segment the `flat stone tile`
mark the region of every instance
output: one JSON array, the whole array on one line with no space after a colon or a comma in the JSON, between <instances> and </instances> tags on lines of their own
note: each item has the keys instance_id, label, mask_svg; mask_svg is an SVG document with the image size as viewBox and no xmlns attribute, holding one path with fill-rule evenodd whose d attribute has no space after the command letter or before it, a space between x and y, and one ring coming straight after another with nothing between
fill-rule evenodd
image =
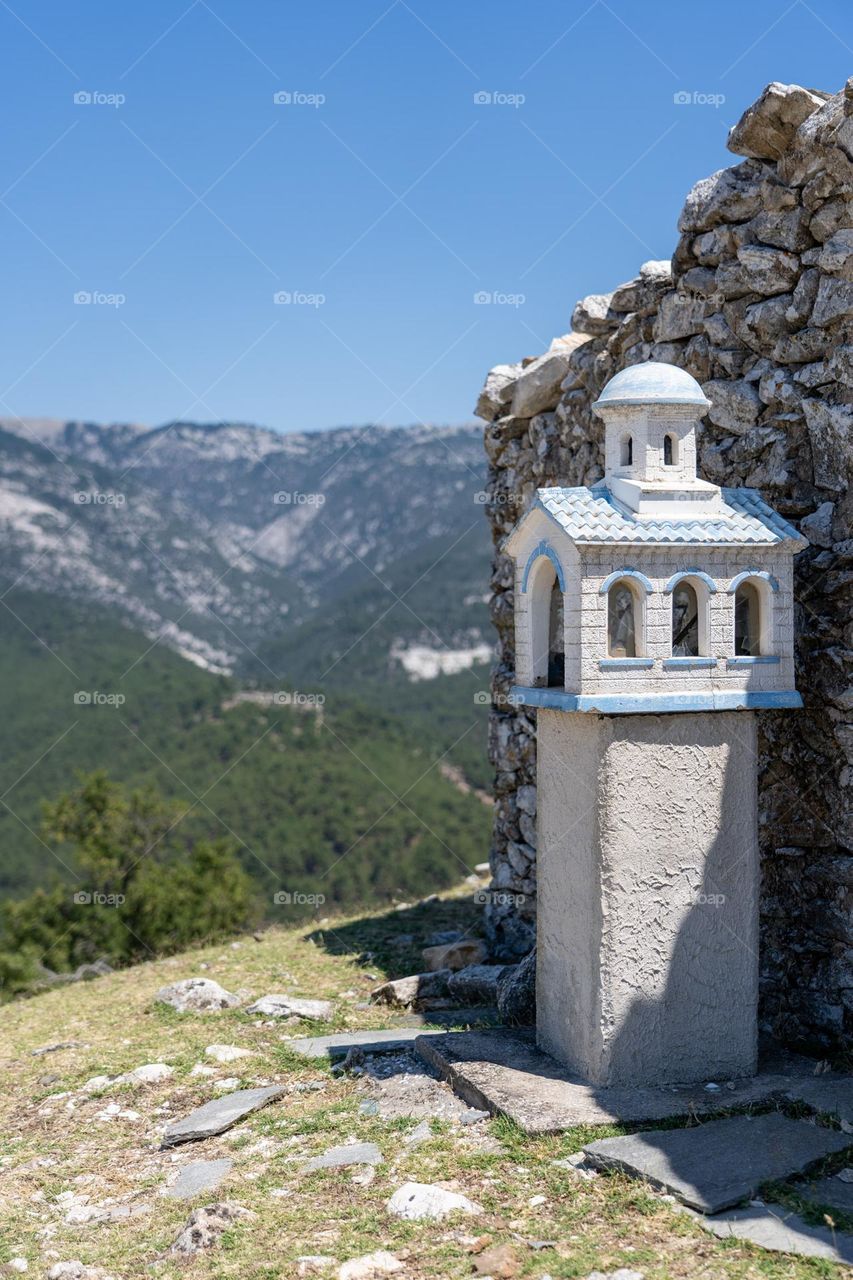
<instances>
[{"instance_id":1,"label":"flat stone tile","mask_svg":"<svg viewBox=\"0 0 853 1280\"><path fill-rule=\"evenodd\" d=\"M253 1112L282 1096L286 1091L281 1085L237 1091L215 1099L198 1108L182 1119L174 1122L166 1128L161 1145L161 1149L221 1134Z\"/></svg>"},{"instance_id":2,"label":"flat stone tile","mask_svg":"<svg viewBox=\"0 0 853 1280\"><path fill-rule=\"evenodd\" d=\"M806 1257L822 1258L839 1263L853 1264L853 1235L831 1231L829 1228L810 1225L799 1216L778 1206L769 1205L761 1206L756 1205L708 1216L696 1213L695 1218L704 1229L722 1239L733 1238L748 1241L768 1250Z\"/></svg>"},{"instance_id":3,"label":"flat stone tile","mask_svg":"<svg viewBox=\"0 0 853 1280\"><path fill-rule=\"evenodd\" d=\"M301 1172L312 1172L318 1170L343 1168L355 1165L379 1165L383 1160L381 1152L376 1144L368 1142L348 1144L334 1147L308 1161L301 1167Z\"/></svg>"},{"instance_id":4,"label":"flat stone tile","mask_svg":"<svg viewBox=\"0 0 853 1280\"><path fill-rule=\"evenodd\" d=\"M175 1182L163 1192L170 1198L189 1199L217 1187L232 1169L232 1161L226 1158L216 1160L191 1162L181 1169Z\"/></svg>"},{"instance_id":5,"label":"flat stone tile","mask_svg":"<svg viewBox=\"0 0 853 1280\"><path fill-rule=\"evenodd\" d=\"M831 1176L816 1181L804 1186L797 1186L796 1190L804 1199L818 1206L833 1210L840 1210L853 1218L853 1182L847 1182L835 1176Z\"/></svg>"},{"instance_id":6,"label":"flat stone tile","mask_svg":"<svg viewBox=\"0 0 853 1280\"><path fill-rule=\"evenodd\" d=\"M853 1146L853 1137L800 1120L792 1120L775 1111L754 1117L742 1116L719 1120L684 1129L648 1132L591 1142L583 1150L598 1167L617 1169L668 1191L689 1206L713 1215L753 1195L764 1182L785 1178L801 1172L825 1156Z\"/></svg>"},{"instance_id":7,"label":"flat stone tile","mask_svg":"<svg viewBox=\"0 0 853 1280\"><path fill-rule=\"evenodd\" d=\"M853 1125L853 1076L825 1075L798 1080L786 1095L793 1100L802 1102L816 1112L830 1115L843 1122Z\"/></svg>"},{"instance_id":8,"label":"flat stone tile","mask_svg":"<svg viewBox=\"0 0 853 1280\"><path fill-rule=\"evenodd\" d=\"M417 1039L425 1035L421 1027L401 1028L390 1030L342 1032L333 1035L293 1039L281 1041L285 1047L305 1058L318 1058L327 1057L332 1061L344 1058L351 1048L359 1048L366 1053L388 1053L411 1047ZM445 1034L437 1031L437 1035Z\"/></svg>"},{"instance_id":9,"label":"flat stone tile","mask_svg":"<svg viewBox=\"0 0 853 1280\"><path fill-rule=\"evenodd\" d=\"M532 1032L503 1029L496 1031L454 1032L416 1038L415 1051L440 1074L469 1105L509 1116L528 1134L556 1133L582 1124L637 1123L695 1114L710 1114L722 1110L772 1100L793 1083L790 1075L764 1074L709 1092L701 1085L654 1089L598 1088L585 1083L536 1046Z\"/></svg>"}]
</instances>

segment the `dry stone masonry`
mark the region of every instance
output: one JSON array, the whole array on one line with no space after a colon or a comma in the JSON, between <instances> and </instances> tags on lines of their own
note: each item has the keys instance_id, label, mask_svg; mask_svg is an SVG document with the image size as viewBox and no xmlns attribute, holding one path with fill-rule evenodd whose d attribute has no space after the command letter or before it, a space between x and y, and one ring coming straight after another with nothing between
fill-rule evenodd
<instances>
[{"instance_id":1,"label":"dry stone masonry","mask_svg":"<svg viewBox=\"0 0 853 1280\"><path fill-rule=\"evenodd\" d=\"M762 1026L787 1040L829 1049L849 1040L853 1021L853 829L847 797L853 756L850 583L853 578L850 477L853 412L853 78L838 94L772 83L732 130L728 147L744 161L698 182L687 196L672 261L644 263L635 279L576 305L570 335L556 338L546 354L491 370L478 402L490 467L488 511L495 543L492 614L501 645L494 677L491 743L497 797L488 926L496 959L515 960L531 949L535 938L536 868L535 710L513 705L513 566L501 544L543 486L590 486L603 477L603 426L591 408L608 380L622 369L650 359L675 364L697 378L712 404L698 440L698 473L716 485L753 487L811 542L795 563L796 680L806 705L797 715L761 712L759 803L763 871L761 937Z\"/></svg>"}]
</instances>

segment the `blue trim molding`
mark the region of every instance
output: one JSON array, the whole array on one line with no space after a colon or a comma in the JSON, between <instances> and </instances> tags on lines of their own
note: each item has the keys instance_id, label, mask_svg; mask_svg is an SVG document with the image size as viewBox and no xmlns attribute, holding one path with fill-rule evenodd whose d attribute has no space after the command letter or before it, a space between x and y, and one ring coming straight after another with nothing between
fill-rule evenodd
<instances>
[{"instance_id":1,"label":"blue trim molding","mask_svg":"<svg viewBox=\"0 0 853 1280\"><path fill-rule=\"evenodd\" d=\"M673 575L664 587L664 594L671 594L678 583L685 578L695 578L701 580L707 588L710 594L716 593L718 589L714 580L706 573L698 569L690 568L679 572Z\"/></svg>"},{"instance_id":2,"label":"blue trim molding","mask_svg":"<svg viewBox=\"0 0 853 1280\"><path fill-rule=\"evenodd\" d=\"M632 695L628 694L582 695L568 693L555 689L513 686L512 697L516 704L573 712L605 714L642 714L689 713L737 710L796 709L803 706L801 695L794 690L767 692L749 691L703 692Z\"/></svg>"},{"instance_id":3,"label":"blue trim molding","mask_svg":"<svg viewBox=\"0 0 853 1280\"><path fill-rule=\"evenodd\" d=\"M654 659L642 657L626 657L622 658L606 658L598 660L600 669L621 669L640 668L649 669L654 666Z\"/></svg>"},{"instance_id":4,"label":"blue trim molding","mask_svg":"<svg viewBox=\"0 0 853 1280\"><path fill-rule=\"evenodd\" d=\"M542 540L532 551L527 561L522 582L522 592L526 593L530 573L534 564L540 557L545 556L551 561L555 569L561 591L565 592L565 581L562 566L555 551L547 541Z\"/></svg>"},{"instance_id":5,"label":"blue trim molding","mask_svg":"<svg viewBox=\"0 0 853 1280\"><path fill-rule=\"evenodd\" d=\"M634 569L625 567L609 575L604 581L599 589L599 594L605 595L614 584L621 580L626 578L635 580L641 585L646 593L650 593L654 590L651 582L645 575Z\"/></svg>"},{"instance_id":6,"label":"blue trim molding","mask_svg":"<svg viewBox=\"0 0 853 1280\"><path fill-rule=\"evenodd\" d=\"M766 582L774 593L779 591L780 587L778 581L773 575L766 571L751 569L741 573L734 578L727 589L728 594L734 594L738 587L745 581L751 579L758 579Z\"/></svg>"},{"instance_id":7,"label":"blue trim molding","mask_svg":"<svg viewBox=\"0 0 853 1280\"><path fill-rule=\"evenodd\" d=\"M780 664L781 658L775 655L744 655L742 656L734 656L726 658L727 666L734 667L746 667L758 664Z\"/></svg>"},{"instance_id":8,"label":"blue trim molding","mask_svg":"<svg viewBox=\"0 0 853 1280\"><path fill-rule=\"evenodd\" d=\"M664 669L679 669L712 668L717 665L717 659L712 657L692 656L676 656L663 659L662 665Z\"/></svg>"}]
</instances>

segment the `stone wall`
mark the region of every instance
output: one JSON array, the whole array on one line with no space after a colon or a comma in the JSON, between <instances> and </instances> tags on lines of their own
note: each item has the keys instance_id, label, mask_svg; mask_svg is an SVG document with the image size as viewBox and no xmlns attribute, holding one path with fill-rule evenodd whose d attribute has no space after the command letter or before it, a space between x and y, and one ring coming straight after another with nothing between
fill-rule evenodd
<instances>
[{"instance_id":1,"label":"stone wall","mask_svg":"<svg viewBox=\"0 0 853 1280\"><path fill-rule=\"evenodd\" d=\"M496 810L488 929L496 957L513 959L530 949L535 934L535 711L513 707L508 698L513 670L513 567L499 546L542 485L589 485L602 477L603 425L590 408L608 379L627 365L651 358L677 364L697 378L713 403L699 438L699 474L722 485L754 487L810 539L811 546L795 559L797 678L806 710L760 714L761 961L762 1025L789 1042L833 1049L853 1030L853 833L847 788L853 763L853 618L850 607L853 555L850 478L853 413L853 80L833 97L794 86L771 84L730 133L729 148L745 161L699 181L690 192L678 223L680 237L671 262L647 262L636 277L608 294L588 296L574 308L571 334L555 339L547 354L491 370L478 403L490 466L488 511L495 543L492 608L500 649L494 677L490 748L496 775Z\"/></svg>"}]
</instances>

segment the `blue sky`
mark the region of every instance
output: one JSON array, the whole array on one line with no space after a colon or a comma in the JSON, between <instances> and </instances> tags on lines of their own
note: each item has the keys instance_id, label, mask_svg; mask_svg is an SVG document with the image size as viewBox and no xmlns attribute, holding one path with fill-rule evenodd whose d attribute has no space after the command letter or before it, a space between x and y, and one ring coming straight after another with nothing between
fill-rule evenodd
<instances>
[{"instance_id":1,"label":"blue sky","mask_svg":"<svg viewBox=\"0 0 853 1280\"><path fill-rule=\"evenodd\" d=\"M0 414L158 423L177 417L255 422L286 431L365 423L468 421L484 372L495 363L537 353L565 330L577 297L616 286L648 258L670 256L683 197L693 181L732 161L725 147L726 131L770 79L838 90L853 67L850 0L738 1L516 0L149 0L143 5L57 0L0 0L3 65L3 305Z\"/></svg>"}]
</instances>

